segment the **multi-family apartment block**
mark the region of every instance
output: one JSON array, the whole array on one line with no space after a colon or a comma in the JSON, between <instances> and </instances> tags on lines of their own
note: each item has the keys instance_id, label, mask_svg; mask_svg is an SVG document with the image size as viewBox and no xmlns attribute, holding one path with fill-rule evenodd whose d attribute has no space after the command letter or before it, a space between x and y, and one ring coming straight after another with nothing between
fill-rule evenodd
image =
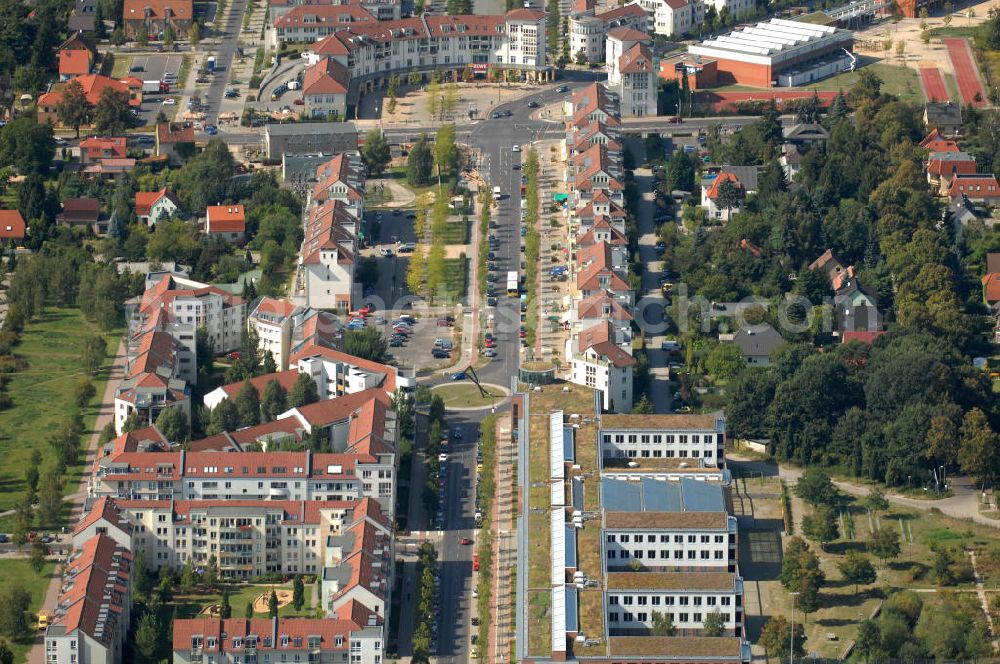
<instances>
[{"instance_id":1,"label":"multi-family apartment block","mask_svg":"<svg viewBox=\"0 0 1000 664\"><path fill-rule=\"evenodd\" d=\"M606 68L608 72L608 87L618 95L620 111L623 117L634 117L655 116L657 112L657 99L659 83L657 60L654 55L652 39L644 32L633 28L621 27L610 30L607 34L606 49Z\"/></svg>"},{"instance_id":2,"label":"multi-family apartment block","mask_svg":"<svg viewBox=\"0 0 1000 664\"><path fill-rule=\"evenodd\" d=\"M704 22L705 5L702 0L637 0L633 4L637 4L645 10L648 17L647 32L670 37L679 37L685 34L696 32L698 26Z\"/></svg>"},{"instance_id":3,"label":"multi-family apartment block","mask_svg":"<svg viewBox=\"0 0 1000 664\"><path fill-rule=\"evenodd\" d=\"M645 30L647 26L646 12L639 5L628 5L609 10L597 15L592 6L581 11L572 13L568 19L568 26L571 58L578 62L582 57L589 63L603 62L605 57L605 39L610 30L623 27Z\"/></svg>"},{"instance_id":4,"label":"multi-family apartment block","mask_svg":"<svg viewBox=\"0 0 1000 664\"><path fill-rule=\"evenodd\" d=\"M614 459L704 459L705 464L720 467L724 466L725 421L721 414L696 415L692 414L658 414L636 416L620 415L606 415L601 418L600 449L603 457Z\"/></svg>"},{"instance_id":5,"label":"multi-family apartment block","mask_svg":"<svg viewBox=\"0 0 1000 664\"><path fill-rule=\"evenodd\" d=\"M108 535L98 532L79 545L67 559L64 568L60 592L44 635L45 664L117 664L122 661L122 652L128 634L131 610L131 551Z\"/></svg>"},{"instance_id":6,"label":"multi-family apartment block","mask_svg":"<svg viewBox=\"0 0 1000 664\"><path fill-rule=\"evenodd\" d=\"M329 617L321 619L292 618L244 619L193 618L174 621L172 644L173 664L229 664L244 663L277 664L285 662L324 664L382 664L386 621L357 603L350 603Z\"/></svg>"}]
</instances>

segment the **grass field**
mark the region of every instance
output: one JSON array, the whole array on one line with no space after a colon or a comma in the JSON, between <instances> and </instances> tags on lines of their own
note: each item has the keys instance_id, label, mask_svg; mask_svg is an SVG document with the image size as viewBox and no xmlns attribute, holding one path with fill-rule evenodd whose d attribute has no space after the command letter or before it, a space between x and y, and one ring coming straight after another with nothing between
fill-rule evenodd
<instances>
[{"instance_id":1,"label":"grass field","mask_svg":"<svg viewBox=\"0 0 1000 664\"><path fill-rule=\"evenodd\" d=\"M467 244L469 240L469 221L460 217L450 217L445 227L445 232L440 239L446 244Z\"/></svg>"},{"instance_id":2,"label":"grass field","mask_svg":"<svg viewBox=\"0 0 1000 664\"><path fill-rule=\"evenodd\" d=\"M0 466L0 511L12 509L21 498L26 488L24 477L33 450L38 449L43 455L41 474L56 464L56 458L47 440L68 421L75 409L74 392L77 381L85 375L80 360L83 343L88 336L98 334L99 330L85 319L78 309L48 308L43 316L25 327L20 345L15 348L15 354L28 362L27 369L12 375L7 390L13 399L14 406L0 417L0 457L5 460ZM104 366L93 379L96 395L85 410L86 438L92 430L120 333L105 334L108 351ZM79 466L70 470L65 479L65 493L75 491L82 470ZM0 521L0 529L9 532L7 518Z\"/></svg>"},{"instance_id":3,"label":"grass field","mask_svg":"<svg viewBox=\"0 0 1000 664\"><path fill-rule=\"evenodd\" d=\"M494 395L483 397L475 385L467 381L461 381L451 384L444 384L433 389L433 394L443 397L446 407L487 407L502 403L507 398L507 392L494 387L484 386L486 390Z\"/></svg>"},{"instance_id":4,"label":"grass field","mask_svg":"<svg viewBox=\"0 0 1000 664\"><path fill-rule=\"evenodd\" d=\"M988 590L1000 587L1000 546L993 528L950 518L932 510L926 511L894 506L884 514L871 516L852 500L845 509L846 524L853 524L853 537L845 536L842 525L841 537L821 550L817 544L809 544L819 558L827 579L820 592L820 609L808 616L806 626L806 650L827 658L841 657L845 644L855 638L859 621L871 615L887 593L899 589L915 589L927 601L946 591L972 589L971 583L945 588L937 587L930 573L935 548L942 546L959 546L977 551L979 571ZM882 566L873 555L868 554L877 569L878 581L857 591L855 587L844 582L836 565L851 548L865 553L872 528L881 526L901 532L901 555ZM790 596L775 577L759 581L760 593L766 615L790 615ZM810 511L799 499L793 497L793 513L797 510L796 519ZM756 581L747 584L747 594L756 593ZM754 565L747 560L746 569L753 578ZM768 501L755 498L754 503L759 508ZM801 620L801 613L796 611L797 620ZM753 482L748 482L753 493Z\"/></svg>"},{"instance_id":5,"label":"grass field","mask_svg":"<svg viewBox=\"0 0 1000 664\"><path fill-rule=\"evenodd\" d=\"M0 559L0 589L5 590L15 583L20 583L31 595L31 611L36 614L41 608L50 579L55 569L55 563L47 563L41 573L36 574L30 565L27 559ZM25 662L34 639L33 633L29 638L14 641L11 645L14 655L14 663Z\"/></svg>"},{"instance_id":6,"label":"grass field","mask_svg":"<svg viewBox=\"0 0 1000 664\"><path fill-rule=\"evenodd\" d=\"M849 90L857 81L862 70L869 70L877 74L882 81L882 91L899 97L904 101L923 103L924 100L918 72L911 68L879 63L874 63L852 72L846 72L813 84L802 89L821 91L830 91Z\"/></svg>"},{"instance_id":7,"label":"grass field","mask_svg":"<svg viewBox=\"0 0 1000 664\"><path fill-rule=\"evenodd\" d=\"M462 296L466 293L467 287L468 271L469 267L467 258L463 254L462 257L453 259L445 259L445 282L447 291L450 298L454 299Z\"/></svg>"}]
</instances>

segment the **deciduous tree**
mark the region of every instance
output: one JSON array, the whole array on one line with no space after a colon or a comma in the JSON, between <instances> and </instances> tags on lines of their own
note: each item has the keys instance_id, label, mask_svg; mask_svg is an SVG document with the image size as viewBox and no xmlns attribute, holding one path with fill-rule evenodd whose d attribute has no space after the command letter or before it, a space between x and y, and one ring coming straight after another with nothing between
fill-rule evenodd
<instances>
[{"instance_id":1,"label":"deciduous tree","mask_svg":"<svg viewBox=\"0 0 1000 664\"><path fill-rule=\"evenodd\" d=\"M62 97L56 107L56 114L62 124L73 129L78 138L80 134L80 127L89 123L94 107L87 98L80 82L74 79L67 84L62 93Z\"/></svg>"},{"instance_id":2,"label":"deciduous tree","mask_svg":"<svg viewBox=\"0 0 1000 664\"><path fill-rule=\"evenodd\" d=\"M867 585L875 582L877 575L875 568L867 557L854 550L849 550L843 559L837 561L837 566L845 582L853 584L855 588L855 594L857 593L860 585Z\"/></svg>"}]
</instances>

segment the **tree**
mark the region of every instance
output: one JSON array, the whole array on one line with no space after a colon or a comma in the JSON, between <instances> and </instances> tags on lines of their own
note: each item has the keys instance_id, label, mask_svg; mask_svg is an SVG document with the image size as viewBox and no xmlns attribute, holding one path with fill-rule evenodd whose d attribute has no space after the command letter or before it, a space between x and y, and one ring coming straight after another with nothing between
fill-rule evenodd
<instances>
[{"instance_id":1,"label":"tree","mask_svg":"<svg viewBox=\"0 0 1000 664\"><path fill-rule=\"evenodd\" d=\"M187 415L179 408L170 407L164 409L158 416L155 423L157 428L169 442L180 443L185 441L189 438L190 427Z\"/></svg>"},{"instance_id":2,"label":"tree","mask_svg":"<svg viewBox=\"0 0 1000 664\"><path fill-rule=\"evenodd\" d=\"M265 421L273 421L282 413L288 409L288 399L287 390L275 379L271 379L265 386L261 401L261 407Z\"/></svg>"},{"instance_id":3,"label":"tree","mask_svg":"<svg viewBox=\"0 0 1000 664\"><path fill-rule=\"evenodd\" d=\"M884 565L887 560L893 559L899 556L901 552L900 540L899 533L893 528L889 526L883 526L874 531L869 547L871 551L880 561Z\"/></svg>"},{"instance_id":4,"label":"tree","mask_svg":"<svg viewBox=\"0 0 1000 664\"><path fill-rule=\"evenodd\" d=\"M180 591L184 594L188 594L193 590L197 583L197 575L195 571L192 557L189 556L182 569L179 584Z\"/></svg>"},{"instance_id":5,"label":"tree","mask_svg":"<svg viewBox=\"0 0 1000 664\"><path fill-rule=\"evenodd\" d=\"M93 384L88 378L84 377L77 381L74 391L75 400L77 407L81 409L85 408L96 393L96 389Z\"/></svg>"},{"instance_id":6,"label":"tree","mask_svg":"<svg viewBox=\"0 0 1000 664\"><path fill-rule=\"evenodd\" d=\"M46 546L38 537L32 544L30 560L30 564L32 568L36 573L40 573L44 567L46 558Z\"/></svg>"},{"instance_id":7,"label":"tree","mask_svg":"<svg viewBox=\"0 0 1000 664\"><path fill-rule=\"evenodd\" d=\"M116 135L122 133L132 125L132 116L127 95L123 92L107 87L101 90L98 102L93 112L93 118L95 127L99 133Z\"/></svg>"},{"instance_id":8,"label":"tree","mask_svg":"<svg viewBox=\"0 0 1000 664\"><path fill-rule=\"evenodd\" d=\"M410 86L419 86L422 81L422 75L418 72L414 70L411 70L408 75L407 81Z\"/></svg>"},{"instance_id":9,"label":"tree","mask_svg":"<svg viewBox=\"0 0 1000 664\"><path fill-rule=\"evenodd\" d=\"M344 330L341 345L341 351L352 356L376 362L383 363L387 360L388 352L388 344L383 334L376 327L366 327L359 330Z\"/></svg>"},{"instance_id":10,"label":"tree","mask_svg":"<svg viewBox=\"0 0 1000 664\"><path fill-rule=\"evenodd\" d=\"M364 144L361 149L362 158L369 177L376 177L380 176L391 161L390 147L383 134L379 129L375 128L367 133Z\"/></svg>"},{"instance_id":11,"label":"tree","mask_svg":"<svg viewBox=\"0 0 1000 664\"><path fill-rule=\"evenodd\" d=\"M585 49L581 48L577 53L575 57L575 61L577 65L584 66L588 65L588 57Z\"/></svg>"},{"instance_id":12,"label":"tree","mask_svg":"<svg viewBox=\"0 0 1000 664\"><path fill-rule=\"evenodd\" d=\"M236 405L239 415L239 421L241 426L252 426L260 423L260 410L261 410L259 393L252 383L247 378L244 382L237 396Z\"/></svg>"},{"instance_id":13,"label":"tree","mask_svg":"<svg viewBox=\"0 0 1000 664\"><path fill-rule=\"evenodd\" d=\"M293 597L292 602L293 606L297 612L301 610L305 602L304 583L301 575L296 574L293 580Z\"/></svg>"},{"instance_id":14,"label":"tree","mask_svg":"<svg viewBox=\"0 0 1000 664\"><path fill-rule=\"evenodd\" d=\"M23 586L19 579L11 579L6 588L0 589L0 634L12 640L17 640L29 634L31 630L28 614L31 604L31 595Z\"/></svg>"},{"instance_id":15,"label":"tree","mask_svg":"<svg viewBox=\"0 0 1000 664\"><path fill-rule=\"evenodd\" d=\"M104 361L107 351L106 341L103 337L96 335L92 335L85 338L81 352L81 360L84 367L91 374L96 373Z\"/></svg>"},{"instance_id":16,"label":"tree","mask_svg":"<svg viewBox=\"0 0 1000 664\"><path fill-rule=\"evenodd\" d=\"M168 48L173 48L175 40L175 33L172 25L168 22L164 30L162 39L164 47Z\"/></svg>"},{"instance_id":17,"label":"tree","mask_svg":"<svg viewBox=\"0 0 1000 664\"><path fill-rule=\"evenodd\" d=\"M55 140L51 123L39 124L31 114L25 114L9 122L0 133L0 166L13 166L22 174L47 174L52 163L55 151Z\"/></svg>"},{"instance_id":18,"label":"tree","mask_svg":"<svg viewBox=\"0 0 1000 664\"><path fill-rule=\"evenodd\" d=\"M269 618L276 618L278 615L278 599L275 591L272 589L268 602L268 608Z\"/></svg>"},{"instance_id":19,"label":"tree","mask_svg":"<svg viewBox=\"0 0 1000 664\"><path fill-rule=\"evenodd\" d=\"M51 526L61 523L63 504L62 494L63 480L53 469L44 476L41 482L39 497L39 516L43 524Z\"/></svg>"},{"instance_id":20,"label":"tree","mask_svg":"<svg viewBox=\"0 0 1000 664\"><path fill-rule=\"evenodd\" d=\"M800 656L805 653L803 647L805 640L804 627L800 624L796 623L793 631L787 619L782 616L772 616L763 627L758 642L766 648L769 657L774 657L780 660L789 655L790 644L794 650L794 654Z\"/></svg>"},{"instance_id":21,"label":"tree","mask_svg":"<svg viewBox=\"0 0 1000 664\"><path fill-rule=\"evenodd\" d=\"M815 466L807 469L799 479L794 489L796 495L811 505L816 506L835 503L840 495L827 472Z\"/></svg>"},{"instance_id":22,"label":"tree","mask_svg":"<svg viewBox=\"0 0 1000 664\"><path fill-rule=\"evenodd\" d=\"M703 627L701 635L708 637L719 637L724 635L725 631L725 622L719 610L717 609L706 614L704 620Z\"/></svg>"},{"instance_id":23,"label":"tree","mask_svg":"<svg viewBox=\"0 0 1000 664\"><path fill-rule=\"evenodd\" d=\"M813 514L804 517L802 525L803 533L810 539L820 543L821 548L825 549L825 545L839 537L838 516L837 510L831 505L821 505L816 508Z\"/></svg>"},{"instance_id":24,"label":"tree","mask_svg":"<svg viewBox=\"0 0 1000 664\"><path fill-rule=\"evenodd\" d=\"M228 590L223 590L222 595L220 609L220 618L225 620L230 618L232 614L232 610Z\"/></svg>"},{"instance_id":25,"label":"tree","mask_svg":"<svg viewBox=\"0 0 1000 664\"><path fill-rule=\"evenodd\" d=\"M144 48L148 43L149 36L147 27L145 21L141 23L137 30L135 40L138 45Z\"/></svg>"},{"instance_id":26,"label":"tree","mask_svg":"<svg viewBox=\"0 0 1000 664\"><path fill-rule=\"evenodd\" d=\"M882 492L877 488L873 488L865 498L862 503L865 508L871 512L879 513L889 509L889 503Z\"/></svg>"},{"instance_id":27,"label":"tree","mask_svg":"<svg viewBox=\"0 0 1000 664\"><path fill-rule=\"evenodd\" d=\"M818 607L819 590L825 578L819 564L819 560L809 548L808 544L800 538L793 537L788 541L782 563L780 577L781 585L791 592L799 593L797 604L806 613L813 611Z\"/></svg>"},{"instance_id":28,"label":"tree","mask_svg":"<svg viewBox=\"0 0 1000 664\"><path fill-rule=\"evenodd\" d=\"M249 600L246 605L245 610L245 619L252 619L254 616L254 607L253 600Z\"/></svg>"},{"instance_id":29,"label":"tree","mask_svg":"<svg viewBox=\"0 0 1000 664\"><path fill-rule=\"evenodd\" d=\"M653 405L646 394L642 394L638 402L632 407L632 414L651 414L655 411Z\"/></svg>"},{"instance_id":30,"label":"tree","mask_svg":"<svg viewBox=\"0 0 1000 664\"><path fill-rule=\"evenodd\" d=\"M154 611L147 610L143 614L139 621L135 636L135 643L141 653L147 658L153 658L157 649L160 637L160 626L158 618Z\"/></svg>"},{"instance_id":31,"label":"tree","mask_svg":"<svg viewBox=\"0 0 1000 664\"><path fill-rule=\"evenodd\" d=\"M415 186L426 186L431 180L434 161L434 157L427 143L426 135L422 134L418 140L413 146L408 154L406 175L408 184Z\"/></svg>"},{"instance_id":32,"label":"tree","mask_svg":"<svg viewBox=\"0 0 1000 664\"><path fill-rule=\"evenodd\" d=\"M1000 438L993 430L984 412L978 408L973 408L965 414L960 430L960 445L958 451L958 462L962 470L984 486L993 484L1000 469Z\"/></svg>"},{"instance_id":33,"label":"tree","mask_svg":"<svg viewBox=\"0 0 1000 664\"><path fill-rule=\"evenodd\" d=\"M6 641L0 639L0 664L14 664L14 654Z\"/></svg>"},{"instance_id":34,"label":"tree","mask_svg":"<svg viewBox=\"0 0 1000 664\"><path fill-rule=\"evenodd\" d=\"M288 405L292 408L298 408L319 401L318 393L316 383L309 374L301 373L296 379L288 398Z\"/></svg>"},{"instance_id":35,"label":"tree","mask_svg":"<svg viewBox=\"0 0 1000 664\"><path fill-rule=\"evenodd\" d=\"M546 19L547 21L546 26L547 49L550 58L554 58L559 48L561 32L560 30L561 24L560 19L559 0L548 0L546 9L547 13Z\"/></svg>"},{"instance_id":36,"label":"tree","mask_svg":"<svg viewBox=\"0 0 1000 664\"><path fill-rule=\"evenodd\" d=\"M717 207L726 209L726 219L730 218L732 208L739 206L741 198L740 191L740 187L734 182L732 178L724 178L718 183L717 190L716 203Z\"/></svg>"},{"instance_id":37,"label":"tree","mask_svg":"<svg viewBox=\"0 0 1000 664\"><path fill-rule=\"evenodd\" d=\"M651 615L651 635L656 636L675 636L677 631L673 623L672 615L667 612L662 612L653 611Z\"/></svg>"},{"instance_id":38,"label":"tree","mask_svg":"<svg viewBox=\"0 0 1000 664\"><path fill-rule=\"evenodd\" d=\"M706 359L705 367L716 380L729 380L736 377L747 364L736 344L722 343L713 348Z\"/></svg>"},{"instance_id":39,"label":"tree","mask_svg":"<svg viewBox=\"0 0 1000 664\"><path fill-rule=\"evenodd\" d=\"M219 571L218 560L214 554L209 557L203 573L203 580L205 584L211 588L217 586L219 579Z\"/></svg>"},{"instance_id":40,"label":"tree","mask_svg":"<svg viewBox=\"0 0 1000 664\"><path fill-rule=\"evenodd\" d=\"M74 79L69 82L63 91L62 96L56 107L56 114L62 124L73 129L78 139L81 126L89 123L93 106L87 98L82 86L79 81Z\"/></svg>"},{"instance_id":41,"label":"tree","mask_svg":"<svg viewBox=\"0 0 1000 664\"><path fill-rule=\"evenodd\" d=\"M877 574L875 568L867 557L854 550L849 550L844 558L837 562L837 566L845 582L853 584L855 588L856 595L860 585L868 585L875 582L877 578Z\"/></svg>"},{"instance_id":42,"label":"tree","mask_svg":"<svg viewBox=\"0 0 1000 664\"><path fill-rule=\"evenodd\" d=\"M133 586L136 592L140 597L144 597L149 592L150 586L150 580L147 568L145 562L145 554L143 549L139 549L133 561L132 572Z\"/></svg>"},{"instance_id":43,"label":"tree","mask_svg":"<svg viewBox=\"0 0 1000 664\"><path fill-rule=\"evenodd\" d=\"M201 39L201 26L199 22L194 21L191 26L188 37L189 41L192 46L197 46Z\"/></svg>"},{"instance_id":44,"label":"tree","mask_svg":"<svg viewBox=\"0 0 1000 664\"><path fill-rule=\"evenodd\" d=\"M457 150L455 142L455 126L452 124L447 124L440 127L436 135L434 146L434 158L437 169L437 173L439 188L442 181L442 173L450 175L456 167L457 163Z\"/></svg>"},{"instance_id":45,"label":"tree","mask_svg":"<svg viewBox=\"0 0 1000 664\"><path fill-rule=\"evenodd\" d=\"M926 435L926 456L936 464L949 466L957 463L959 446L959 433L952 418L941 414L933 417Z\"/></svg>"},{"instance_id":46,"label":"tree","mask_svg":"<svg viewBox=\"0 0 1000 664\"><path fill-rule=\"evenodd\" d=\"M240 415L239 410L235 402L231 399L225 397L211 412L209 424L206 433L213 434L229 431L235 431L240 425Z\"/></svg>"}]
</instances>

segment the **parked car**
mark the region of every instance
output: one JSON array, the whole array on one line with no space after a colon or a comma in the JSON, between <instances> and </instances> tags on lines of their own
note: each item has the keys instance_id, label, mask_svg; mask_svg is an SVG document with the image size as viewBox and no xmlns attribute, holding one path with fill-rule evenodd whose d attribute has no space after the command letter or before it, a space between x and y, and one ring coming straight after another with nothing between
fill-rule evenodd
<instances>
[{"instance_id":1,"label":"parked car","mask_svg":"<svg viewBox=\"0 0 1000 664\"><path fill-rule=\"evenodd\" d=\"M445 453L440 453L438 456L438 461L441 462L446 462L448 459L448 455Z\"/></svg>"},{"instance_id":2,"label":"parked car","mask_svg":"<svg viewBox=\"0 0 1000 664\"><path fill-rule=\"evenodd\" d=\"M439 348L432 349L432 357L436 359L445 359L451 357L449 352Z\"/></svg>"},{"instance_id":3,"label":"parked car","mask_svg":"<svg viewBox=\"0 0 1000 664\"><path fill-rule=\"evenodd\" d=\"M526 105L530 108L536 108L540 106L539 102L535 101L531 101Z\"/></svg>"},{"instance_id":4,"label":"parked car","mask_svg":"<svg viewBox=\"0 0 1000 664\"><path fill-rule=\"evenodd\" d=\"M468 377L467 376L465 372L457 372L453 374L452 373L451 380L456 381L464 380Z\"/></svg>"},{"instance_id":5,"label":"parked car","mask_svg":"<svg viewBox=\"0 0 1000 664\"><path fill-rule=\"evenodd\" d=\"M466 538L464 537L460 539L459 543L462 545L469 545L473 544L473 542L470 538Z\"/></svg>"},{"instance_id":6,"label":"parked car","mask_svg":"<svg viewBox=\"0 0 1000 664\"><path fill-rule=\"evenodd\" d=\"M493 358L497 356L497 353L495 349L491 348L488 348L484 350L482 354L484 357Z\"/></svg>"},{"instance_id":7,"label":"parked car","mask_svg":"<svg viewBox=\"0 0 1000 664\"><path fill-rule=\"evenodd\" d=\"M557 88L556 87L556 92L561 93L565 93L569 91L569 87L565 85L562 85Z\"/></svg>"}]
</instances>

